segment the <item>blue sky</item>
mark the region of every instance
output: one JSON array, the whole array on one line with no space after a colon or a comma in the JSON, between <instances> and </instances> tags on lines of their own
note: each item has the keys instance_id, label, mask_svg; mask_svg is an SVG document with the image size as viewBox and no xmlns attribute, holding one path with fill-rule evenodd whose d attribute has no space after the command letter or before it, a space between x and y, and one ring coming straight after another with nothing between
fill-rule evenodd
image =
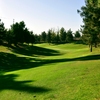
<instances>
[{"instance_id":1,"label":"blue sky","mask_svg":"<svg viewBox=\"0 0 100 100\"><path fill-rule=\"evenodd\" d=\"M84 0L0 0L0 17L4 23L6 28L9 28L12 23L13 25L13 18L15 22L19 22L23 20L25 22L26 26L27 27L28 27L31 32L31 30L35 33L39 34L43 31L48 31L48 29L55 28L55 30L59 28L63 27L67 30L71 28L71 29L73 32L79 29L80 29L80 25L82 25L82 19L78 13L77 14L77 9L80 9L84 4Z\"/></svg>"}]
</instances>

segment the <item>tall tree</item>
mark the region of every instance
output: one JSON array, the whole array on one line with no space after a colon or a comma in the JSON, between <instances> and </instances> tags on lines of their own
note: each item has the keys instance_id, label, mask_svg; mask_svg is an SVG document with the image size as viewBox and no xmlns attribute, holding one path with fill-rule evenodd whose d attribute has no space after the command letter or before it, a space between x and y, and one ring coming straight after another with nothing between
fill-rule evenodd
<instances>
[{"instance_id":1,"label":"tall tree","mask_svg":"<svg viewBox=\"0 0 100 100\"><path fill-rule=\"evenodd\" d=\"M31 31L30 34L30 41L32 44L32 46L34 42L35 44L35 37L33 33L33 31Z\"/></svg>"},{"instance_id":2,"label":"tall tree","mask_svg":"<svg viewBox=\"0 0 100 100\"><path fill-rule=\"evenodd\" d=\"M56 42L56 33L54 28L52 28L51 31L51 42L54 43Z\"/></svg>"},{"instance_id":3,"label":"tall tree","mask_svg":"<svg viewBox=\"0 0 100 100\"><path fill-rule=\"evenodd\" d=\"M56 42L59 43L60 41L59 30L58 28L56 38Z\"/></svg>"},{"instance_id":4,"label":"tall tree","mask_svg":"<svg viewBox=\"0 0 100 100\"><path fill-rule=\"evenodd\" d=\"M5 23L1 22L1 18L0 21L0 44L2 44L5 38L5 31L6 33L5 29L4 24Z\"/></svg>"},{"instance_id":5,"label":"tall tree","mask_svg":"<svg viewBox=\"0 0 100 100\"><path fill-rule=\"evenodd\" d=\"M61 42L64 42L62 43L66 42L66 30L62 27L60 30L60 38Z\"/></svg>"},{"instance_id":6,"label":"tall tree","mask_svg":"<svg viewBox=\"0 0 100 100\"><path fill-rule=\"evenodd\" d=\"M25 25L24 21L19 22L21 23L16 22L15 24L11 25L11 30L13 34L14 38L14 43L16 46L18 42L21 43L25 42L24 41L24 35Z\"/></svg>"},{"instance_id":7,"label":"tall tree","mask_svg":"<svg viewBox=\"0 0 100 100\"><path fill-rule=\"evenodd\" d=\"M70 43L71 42L73 41L73 37L71 29L69 29L66 34L66 42Z\"/></svg>"},{"instance_id":8,"label":"tall tree","mask_svg":"<svg viewBox=\"0 0 100 100\"><path fill-rule=\"evenodd\" d=\"M79 30L75 32L75 38L80 38L81 36L80 32L79 31Z\"/></svg>"},{"instance_id":9,"label":"tall tree","mask_svg":"<svg viewBox=\"0 0 100 100\"><path fill-rule=\"evenodd\" d=\"M49 28L47 35L47 41L50 45L51 42L51 38L52 32Z\"/></svg>"},{"instance_id":10,"label":"tall tree","mask_svg":"<svg viewBox=\"0 0 100 100\"><path fill-rule=\"evenodd\" d=\"M14 43L14 35L11 29L10 29L6 31L6 39L8 43L8 46L11 46L12 43Z\"/></svg>"},{"instance_id":11,"label":"tall tree","mask_svg":"<svg viewBox=\"0 0 100 100\"><path fill-rule=\"evenodd\" d=\"M25 42L29 44L31 41L31 33L26 26L24 21L22 21L18 23L19 22L17 22L12 25L11 24L11 28L10 31L9 31L12 36L13 40L12 38L14 44L17 45L19 43L24 43Z\"/></svg>"},{"instance_id":12,"label":"tall tree","mask_svg":"<svg viewBox=\"0 0 100 100\"><path fill-rule=\"evenodd\" d=\"M25 28L24 33L24 42L25 42L29 45L30 42L31 44L31 34L29 30L27 29L29 28Z\"/></svg>"},{"instance_id":13,"label":"tall tree","mask_svg":"<svg viewBox=\"0 0 100 100\"><path fill-rule=\"evenodd\" d=\"M35 39L35 43L40 43L40 41L41 35L36 34L34 35Z\"/></svg>"},{"instance_id":14,"label":"tall tree","mask_svg":"<svg viewBox=\"0 0 100 100\"><path fill-rule=\"evenodd\" d=\"M100 7L98 5L98 0L85 0L85 6L82 6L80 11L79 9L78 12L79 14L80 12L80 16L83 18L84 26L83 24L82 29L83 37L88 40L85 41L89 41L88 42L90 48L91 53L92 51L92 47L94 44L96 48L99 41L97 40L99 40L100 32L100 27L99 29L100 23Z\"/></svg>"},{"instance_id":15,"label":"tall tree","mask_svg":"<svg viewBox=\"0 0 100 100\"><path fill-rule=\"evenodd\" d=\"M46 38L47 36L45 31L44 30L41 34L41 41L46 42Z\"/></svg>"}]
</instances>

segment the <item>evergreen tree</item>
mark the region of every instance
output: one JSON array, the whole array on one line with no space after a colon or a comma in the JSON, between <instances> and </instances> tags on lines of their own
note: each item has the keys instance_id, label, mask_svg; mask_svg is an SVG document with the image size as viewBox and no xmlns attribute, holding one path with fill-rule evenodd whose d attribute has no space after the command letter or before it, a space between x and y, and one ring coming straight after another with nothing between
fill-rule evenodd
<instances>
[{"instance_id":1,"label":"evergreen tree","mask_svg":"<svg viewBox=\"0 0 100 100\"><path fill-rule=\"evenodd\" d=\"M83 36L81 37L84 37L89 45L91 53L92 51L92 47L94 44L96 48L99 41L100 33L100 27L99 29L100 23L100 7L98 5L98 0L85 0L85 6L82 6L80 11L79 9L78 12L79 14L80 12L80 15L83 19L84 25L82 26L82 30Z\"/></svg>"},{"instance_id":2,"label":"evergreen tree","mask_svg":"<svg viewBox=\"0 0 100 100\"><path fill-rule=\"evenodd\" d=\"M19 43L23 43L24 41L24 37L25 25L24 21L19 22L21 23L16 22L15 24L11 25L11 31L14 38L13 41L14 39L14 44L17 45Z\"/></svg>"},{"instance_id":3,"label":"evergreen tree","mask_svg":"<svg viewBox=\"0 0 100 100\"><path fill-rule=\"evenodd\" d=\"M1 22L1 18L0 21L0 44L2 44L5 39L5 35L6 31L5 30L4 24L5 23Z\"/></svg>"},{"instance_id":4,"label":"evergreen tree","mask_svg":"<svg viewBox=\"0 0 100 100\"><path fill-rule=\"evenodd\" d=\"M47 35L47 41L50 45L51 41L51 36L52 32L49 28Z\"/></svg>"},{"instance_id":5,"label":"evergreen tree","mask_svg":"<svg viewBox=\"0 0 100 100\"><path fill-rule=\"evenodd\" d=\"M57 32L56 38L56 42L59 43L60 41L59 30Z\"/></svg>"},{"instance_id":6,"label":"evergreen tree","mask_svg":"<svg viewBox=\"0 0 100 100\"><path fill-rule=\"evenodd\" d=\"M60 30L60 40L62 43L66 42L66 30L62 27Z\"/></svg>"},{"instance_id":7,"label":"evergreen tree","mask_svg":"<svg viewBox=\"0 0 100 100\"><path fill-rule=\"evenodd\" d=\"M35 44L35 37L32 31L30 33L30 41L32 44L32 46L34 42Z\"/></svg>"},{"instance_id":8,"label":"evergreen tree","mask_svg":"<svg viewBox=\"0 0 100 100\"><path fill-rule=\"evenodd\" d=\"M52 43L56 43L56 33L54 29L51 29L51 41Z\"/></svg>"},{"instance_id":9,"label":"evergreen tree","mask_svg":"<svg viewBox=\"0 0 100 100\"><path fill-rule=\"evenodd\" d=\"M40 43L41 35L36 34L34 35L35 39L35 43Z\"/></svg>"},{"instance_id":10,"label":"evergreen tree","mask_svg":"<svg viewBox=\"0 0 100 100\"><path fill-rule=\"evenodd\" d=\"M24 33L24 42L25 42L29 45L30 42L31 44L31 34L29 30L27 29L29 28L25 28Z\"/></svg>"},{"instance_id":11,"label":"evergreen tree","mask_svg":"<svg viewBox=\"0 0 100 100\"><path fill-rule=\"evenodd\" d=\"M71 42L73 41L73 37L71 29L69 29L66 34L66 42L70 43Z\"/></svg>"},{"instance_id":12,"label":"evergreen tree","mask_svg":"<svg viewBox=\"0 0 100 100\"><path fill-rule=\"evenodd\" d=\"M81 36L80 32L79 31L79 30L75 32L75 38L80 38Z\"/></svg>"},{"instance_id":13,"label":"evergreen tree","mask_svg":"<svg viewBox=\"0 0 100 100\"><path fill-rule=\"evenodd\" d=\"M46 42L46 38L47 36L45 31L44 30L41 34L41 41Z\"/></svg>"}]
</instances>

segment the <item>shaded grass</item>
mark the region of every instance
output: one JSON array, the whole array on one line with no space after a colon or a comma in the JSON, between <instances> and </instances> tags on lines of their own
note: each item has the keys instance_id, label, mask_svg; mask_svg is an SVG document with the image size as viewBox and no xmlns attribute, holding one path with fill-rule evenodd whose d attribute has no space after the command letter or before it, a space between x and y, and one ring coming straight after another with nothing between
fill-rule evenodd
<instances>
[{"instance_id":1,"label":"shaded grass","mask_svg":"<svg viewBox=\"0 0 100 100\"><path fill-rule=\"evenodd\" d=\"M11 49L11 51L10 51L6 48L5 47L1 47L1 48L5 48L1 50L0 55L0 61L1 59L0 67L1 71L0 72L0 94L1 100L5 100L8 96L8 100L12 100L16 98L16 100L99 100L100 98L100 59L99 50L95 49L93 53L88 52L88 50L87 46L83 45L75 44L53 45L43 44L38 44L33 47L39 48L38 49L38 50L42 48L42 50L46 50L47 53L40 54L43 52L39 53L33 52L27 54L30 50L26 52L22 53L22 51L18 50L18 52L15 51ZM49 51L53 55L48 55ZM25 47L27 48L25 49L29 48L31 47ZM33 56L35 54L38 56ZM56 55L53 53L57 53ZM8 51L10 52L5 52Z\"/></svg>"},{"instance_id":2,"label":"shaded grass","mask_svg":"<svg viewBox=\"0 0 100 100\"><path fill-rule=\"evenodd\" d=\"M1 61L0 66L0 70L5 71L13 71L17 70L26 69L37 67L39 67L46 64L59 63L64 62L68 62L73 61L71 62L78 61L93 60L100 60L100 55L90 55L81 57L73 58L68 58L56 59L58 58L54 59L43 59L33 58L35 57L31 58L23 57L19 57L13 54L8 53L0 52L0 59Z\"/></svg>"},{"instance_id":3,"label":"shaded grass","mask_svg":"<svg viewBox=\"0 0 100 100\"><path fill-rule=\"evenodd\" d=\"M45 92L50 90L48 89L47 89L44 87L31 86L26 84L26 83L33 82L29 80L25 81L15 81L14 79L19 76L14 74L5 75L1 74L0 77L0 91L5 90L5 89L8 90L14 90L23 91L27 91L28 93L32 93L36 92L34 93L42 92L40 93Z\"/></svg>"},{"instance_id":4,"label":"shaded grass","mask_svg":"<svg viewBox=\"0 0 100 100\"><path fill-rule=\"evenodd\" d=\"M53 56L61 54L56 50L51 49L49 48L50 49L46 48L33 45L35 46L20 45L22 46L20 46L14 47L14 46L10 48L11 51L19 54L30 56L40 56L38 55L47 56Z\"/></svg>"}]
</instances>

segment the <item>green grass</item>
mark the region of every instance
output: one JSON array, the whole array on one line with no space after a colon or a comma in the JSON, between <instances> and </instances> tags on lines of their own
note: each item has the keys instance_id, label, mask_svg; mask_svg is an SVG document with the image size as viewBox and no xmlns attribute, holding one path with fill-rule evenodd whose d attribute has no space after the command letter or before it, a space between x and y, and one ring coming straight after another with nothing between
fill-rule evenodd
<instances>
[{"instance_id":1,"label":"green grass","mask_svg":"<svg viewBox=\"0 0 100 100\"><path fill-rule=\"evenodd\" d=\"M93 49L93 53L89 52L89 49L87 45L77 44L64 44L56 45L50 44L52 45L44 44L36 44L32 47L24 46L25 48L24 50L23 46L20 48L9 48L2 46L0 46L0 100L100 100L100 48L95 49L94 47Z\"/></svg>"}]
</instances>

